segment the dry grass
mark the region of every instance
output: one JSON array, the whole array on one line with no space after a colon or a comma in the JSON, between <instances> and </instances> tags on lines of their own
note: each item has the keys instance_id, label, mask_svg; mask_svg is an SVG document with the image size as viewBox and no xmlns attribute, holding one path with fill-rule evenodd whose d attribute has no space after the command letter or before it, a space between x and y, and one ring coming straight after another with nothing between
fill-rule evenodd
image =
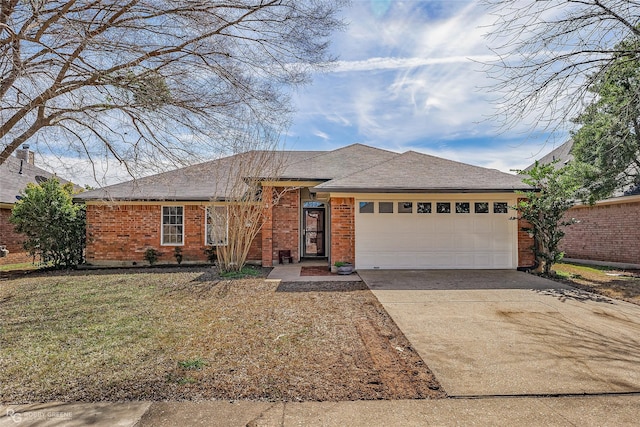
<instances>
[{"instance_id":1,"label":"dry grass","mask_svg":"<svg viewBox=\"0 0 640 427\"><path fill-rule=\"evenodd\" d=\"M141 272L79 273L64 275L29 276L0 282L0 402L21 403L57 400L66 401L204 399L336 400L442 397L443 393L430 372L370 292L357 283L339 284L292 284L279 286L259 278L219 280L207 269L157 270ZM407 383L410 387L397 387L396 382ZM362 334L362 322L367 324L366 334ZM376 339L367 339L373 329Z\"/></svg>"},{"instance_id":2,"label":"dry grass","mask_svg":"<svg viewBox=\"0 0 640 427\"><path fill-rule=\"evenodd\" d=\"M554 265L557 274L567 283L578 288L597 293L611 298L624 300L630 302L640 305L640 276L637 271L620 271L613 268L597 266L589 266L577 264L561 263Z\"/></svg>"}]
</instances>

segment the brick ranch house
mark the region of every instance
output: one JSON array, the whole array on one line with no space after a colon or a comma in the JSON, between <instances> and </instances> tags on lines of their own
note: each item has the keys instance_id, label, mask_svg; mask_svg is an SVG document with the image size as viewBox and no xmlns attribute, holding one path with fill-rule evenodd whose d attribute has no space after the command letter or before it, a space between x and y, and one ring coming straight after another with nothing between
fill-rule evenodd
<instances>
[{"instance_id":1,"label":"brick ranch house","mask_svg":"<svg viewBox=\"0 0 640 427\"><path fill-rule=\"evenodd\" d=\"M25 144L22 148L17 150L15 156L9 156L5 162L0 166L0 246L4 246L9 252L9 256L0 258L0 264L6 264L31 260L25 253L23 248L24 236L15 232L14 226L9 220L14 206L21 191L30 183L40 183L57 175L36 166L34 152ZM60 179L63 184L68 181Z\"/></svg>"},{"instance_id":2,"label":"brick ranch house","mask_svg":"<svg viewBox=\"0 0 640 427\"><path fill-rule=\"evenodd\" d=\"M353 262L356 268L513 269L534 264L531 237L522 231L510 207L516 204L519 190L527 189L518 176L414 152L397 153L359 144L355 144L331 151L284 151L275 153L284 166L275 177L261 182L262 201L274 191L289 189L275 205L265 204L264 224L251 249L249 259L264 266L276 265L280 250L290 251L294 262L307 258L325 258L330 266L337 261ZM143 262L146 248L154 248L163 253L159 262L174 262L173 248L180 246L184 263L206 261L204 250L208 245L226 244L226 217L208 215L212 209L225 212L225 193L218 188L222 177L230 171L228 163L245 154L233 156L84 193L78 197L87 204L87 262L96 265L131 265Z\"/></svg>"},{"instance_id":3,"label":"brick ranch house","mask_svg":"<svg viewBox=\"0 0 640 427\"><path fill-rule=\"evenodd\" d=\"M596 202L594 205L578 204L569 210L566 216L574 218L579 222L565 228L565 236L561 242L560 249L565 252L565 258L569 260L594 262L598 264L635 268L640 268L640 188L616 191L610 198ZM547 164L557 160L559 166L569 163L573 158L571 151L573 142L569 140L539 160L540 164Z\"/></svg>"}]
</instances>

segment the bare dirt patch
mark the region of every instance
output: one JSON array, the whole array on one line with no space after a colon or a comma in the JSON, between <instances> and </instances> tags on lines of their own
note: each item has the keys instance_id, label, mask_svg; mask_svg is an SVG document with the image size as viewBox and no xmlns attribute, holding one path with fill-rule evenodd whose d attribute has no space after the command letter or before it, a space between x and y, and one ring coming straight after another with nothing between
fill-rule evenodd
<instances>
[{"instance_id":1,"label":"bare dirt patch","mask_svg":"<svg viewBox=\"0 0 640 427\"><path fill-rule=\"evenodd\" d=\"M433 375L372 294L360 282L277 284L257 277L225 281L206 269L152 269L139 272L121 271L34 275L0 282L0 401L6 403L44 402L53 400L78 401L242 399L299 401L312 400L325 401L375 399L443 398L444 394Z\"/></svg>"},{"instance_id":2,"label":"bare dirt patch","mask_svg":"<svg viewBox=\"0 0 640 427\"><path fill-rule=\"evenodd\" d=\"M575 264L561 263L554 266L560 280L570 285L580 289L596 293L610 298L619 299L634 303L640 305L640 272L636 270L625 271L612 268Z\"/></svg>"},{"instance_id":3,"label":"bare dirt patch","mask_svg":"<svg viewBox=\"0 0 640 427\"><path fill-rule=\"evenodd\" d=\"M300 276L337 276L337 274L330 271L328 267L320 266L302 266Z\"/></svg>"}]
</instances>

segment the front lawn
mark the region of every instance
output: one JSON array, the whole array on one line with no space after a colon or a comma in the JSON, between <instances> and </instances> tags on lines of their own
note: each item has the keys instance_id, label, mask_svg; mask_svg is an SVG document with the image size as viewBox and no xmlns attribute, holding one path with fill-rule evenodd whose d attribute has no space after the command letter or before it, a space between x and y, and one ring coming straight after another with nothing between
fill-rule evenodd
<instances>
[{"instance_id":1,"label":"front lawn","mask_svg":"<svg viewBox=\"0 0 640 427\"><path fill-rule=\"evenodd\" d=\"M406 399L444 396L435 378L371 293L358 282L279 285L261 278L219 279L207 268L150 269L143 272L117 271L78 272L65 274L51 273L0 281L0 403L21 403L57 400L66 401L204 399L330 400L383 399Z\"/></svg>"},{"instance_id":2,"label":"front lawn","mask_svg":"<svg viewBox=\"0 0 640 427\"><path fill-rule=\"evenodd\" d=\"M611 267L593 266L565 263L559 263L553 266L558 276L564 281L573 286L612 298L625 300L640 305L640 272L636 271L622 271Z\"/></svg>"}]
</instances>

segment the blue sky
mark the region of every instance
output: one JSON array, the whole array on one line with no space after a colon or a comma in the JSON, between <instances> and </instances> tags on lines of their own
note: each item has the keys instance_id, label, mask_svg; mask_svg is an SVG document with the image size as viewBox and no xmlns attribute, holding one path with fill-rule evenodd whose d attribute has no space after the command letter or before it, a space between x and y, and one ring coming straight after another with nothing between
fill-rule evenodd
<instances>
[{"instance_id":1,"label":"blue sky","mask_svg":"<svg viewBox=\"0 0 640 427\"><path fill-rule=\"evenodd\" d=\"M343 12L347 27L333 36L332 50L339 60L330 71L314 75L312 83L293 92L293 100L297 111L293 117L291 127L283 134L284 148L299 150L329 150L355 143L361 143L398 152L413 150L449 159L505 171L524 168L554 148L543 136L532 136L527 125L501 133L492 117L494 107L491 101L495 94L490 88L493 83L482 70L482 62L494 58L484 37L493 19L477 0L353 0L351 6ZM113 162L95 161L96 176L83 160L65 155L61 157L42 155L42 165L79 184L106 185L131 179L125 170Z\"/></svg>"},{"instance_id":2,"label":"blue sky","mask_svg":"<svg viewBox=\"0 0 640 427\"><path fill-rule=\"evenodd\" d=\"M332 48L340 61L331 71L314 76L313 83L297 91L294 96L297 113L286 137L286 149L332 149L357 142L395 151L413 150L467 163L508 171L515 168L523 168L555 147L542 136L531 136L524 127L502 132L491 118L493 111L491 81L481 70L481 62L493 57L484 36L492 19L477 1L425 0L421 1L355 0L344 13L348 26L345 31L335 35Z\"/></svg>"}]
</instances>

